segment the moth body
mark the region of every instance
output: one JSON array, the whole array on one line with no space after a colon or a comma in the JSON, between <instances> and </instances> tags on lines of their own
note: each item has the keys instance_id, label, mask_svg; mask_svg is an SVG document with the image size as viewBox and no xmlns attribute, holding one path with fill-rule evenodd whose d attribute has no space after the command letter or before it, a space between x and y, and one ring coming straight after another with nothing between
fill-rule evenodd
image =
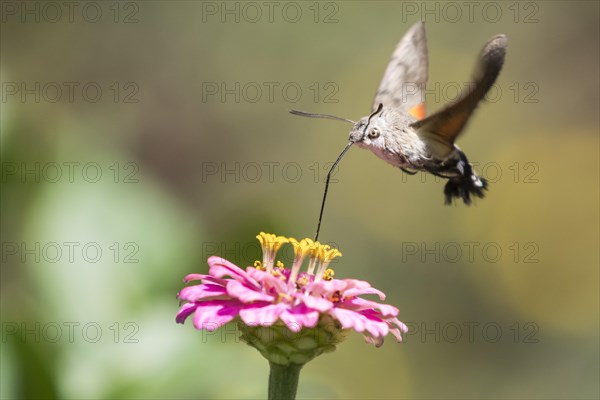
<instances>
[{"instance_id":1,"label":"moth body","mask_svg":"<svg viewBox=\"0 0 600 400\"><path fill-rule=\"evenodd\" d=\"M425 142L409 124L416 121L414 117L394 110L384 110L380 115L373 118L368 123L368 117L361 118L351 129L349 139L359 147L370 150L378 157L396 167L403 168L422 169L424 161L431 158L431 154Z\"/></svg>"}]
</instances>

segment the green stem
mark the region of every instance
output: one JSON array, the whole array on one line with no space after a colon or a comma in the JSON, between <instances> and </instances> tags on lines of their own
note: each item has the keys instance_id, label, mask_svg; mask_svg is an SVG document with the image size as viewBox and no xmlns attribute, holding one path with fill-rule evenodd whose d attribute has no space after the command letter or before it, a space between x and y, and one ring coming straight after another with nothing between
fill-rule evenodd
<instances>
[{"instance_id":1,"label":"green stem","mask_svg":"<svg viewBox=\"0 0 600 400\"><path fill-rule=\"evenodd\" d=\"M295 400L300 371L303 366L302 364L296 364L292 363L287 366L285 366L271 362L269 362L270 366L268 397L269 400Z\"/></svg>"}]
</instances>

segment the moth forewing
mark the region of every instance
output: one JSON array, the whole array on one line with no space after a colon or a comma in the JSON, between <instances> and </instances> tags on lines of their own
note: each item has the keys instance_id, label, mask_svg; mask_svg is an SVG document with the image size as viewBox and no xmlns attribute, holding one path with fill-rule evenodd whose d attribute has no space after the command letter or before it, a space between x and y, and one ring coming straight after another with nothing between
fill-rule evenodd
<instances>
[{"instance_id":1,"label":"moth forewing","mask_svg":"<svg viewBox=\"0 0 600 400\"><path fill-rule=\"evenodd\" d=\"M406 33L397 45L388 64L372 104L372 110L376 109L379 104L383 104L385 108L396 108L406 113L423 103L423 96L428 77L428 58L426 34L423 22L416 22Z\"/></svg>"}]
</instances>

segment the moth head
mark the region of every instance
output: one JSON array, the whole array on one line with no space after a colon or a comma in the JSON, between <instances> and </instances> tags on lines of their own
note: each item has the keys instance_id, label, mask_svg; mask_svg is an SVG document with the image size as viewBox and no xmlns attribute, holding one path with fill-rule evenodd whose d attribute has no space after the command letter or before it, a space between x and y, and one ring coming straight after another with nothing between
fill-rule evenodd
<instances>
[{"instance_id":1,"label":"moth head","mask_svg":"<svg viewBox=\"0 0 600 400\"><path fill-rule=\"evenodd\" d=\"M355 143L360 147L374 146L379 147L383 147L385 133L387 129L387 122L382 116L382 105L380 104L378 108L369 116L361 118L352 128L350 132L349 139L351 142Z\"/></svg>"}]
</instances>

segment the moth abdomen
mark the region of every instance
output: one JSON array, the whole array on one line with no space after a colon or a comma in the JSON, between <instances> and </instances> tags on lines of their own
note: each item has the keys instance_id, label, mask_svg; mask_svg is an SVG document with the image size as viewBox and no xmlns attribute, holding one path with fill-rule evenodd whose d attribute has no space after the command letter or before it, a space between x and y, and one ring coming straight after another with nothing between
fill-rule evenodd
<instances>
[{"instance_id":1,"label":"moth abdomen","mask_svg":"<svg viewBox=\"0 0 600 400\"><path fill-rule=\"evenodd\" d=\"M452 204L452 200L455 198L464 200L463 201L466 205L470 205L472 201L470 196L475 196L481 198L485 197L485 190L487 190L488 185L487 180L472 172L471 176L462 176L450 178L444 188L445 200L445 204L448 205Z\"/></svg>"},{"instance_id":2,"label":"moth abdomen","mask_svg":"<svg viewBox=\"0 0 600 400\"><path fill-rule=\"evenodd\" d=\"M459 156L456 162L451 168L453 176L449 177L444 189L445 199L445 205L451 205L454 198L461 199L467 205L471 204L471 197L475 196L479 198L484 198L488 185L487 180L479 176L473 169L465 154L457 147L455 147L455 156Z\"/></svg>"}]
</instances>

